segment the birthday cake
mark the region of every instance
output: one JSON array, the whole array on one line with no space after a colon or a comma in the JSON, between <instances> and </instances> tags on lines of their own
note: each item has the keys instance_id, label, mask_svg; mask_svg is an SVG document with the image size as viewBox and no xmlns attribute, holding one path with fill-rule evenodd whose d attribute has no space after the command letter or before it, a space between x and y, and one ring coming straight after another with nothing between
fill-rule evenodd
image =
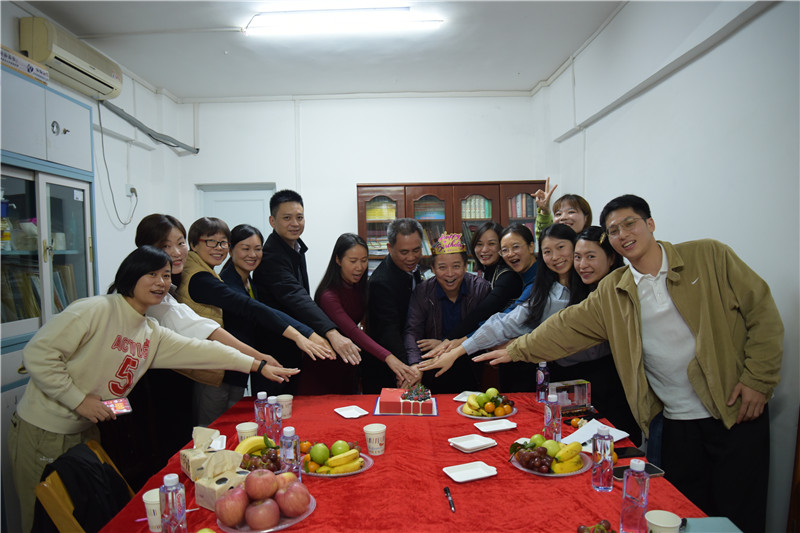
<instances>
[{"instance_id":1,"label":"birthday cake","mask_svg":"<svg viewBox=\"0 0 800 533\"><path fill-rule=\"evenodd\" d=\"M434 402L428 389L421 385L417 385L411 389L383 388L380 397L380 414L423 415L433 415Z\"/></svg>"}]
</instances>

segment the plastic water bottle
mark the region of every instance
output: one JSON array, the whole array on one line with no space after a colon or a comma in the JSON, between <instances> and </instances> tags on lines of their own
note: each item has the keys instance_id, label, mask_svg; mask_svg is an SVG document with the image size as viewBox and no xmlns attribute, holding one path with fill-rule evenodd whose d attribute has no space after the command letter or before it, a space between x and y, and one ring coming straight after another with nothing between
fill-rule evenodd
<instances>
[{"instance_id":1,"label":"plastic water bottle","mask_svg":"<svg viewBox=\"0 0 800 533\"><path fill-rule=\"evenodd\" d=\"M300 442L293 426L288 426L283 429L283 434L280 440L280 453L282 472L293 472L300 481L301 475Z\"/></svg>"},{"instance_id":2,"label":"plastic water bottle","mask_svg":"<svg viewBox=\"0 0 800 533\"><path fill-rule=\"evenodd\" d=\"M178 474L166 474L163 479L164 483L160 488L161 524L161 529L162 533L187 533L185 490L184 485L179 482Z\"/></svg>"},{"instance_id":3,"label":"plastic water bottle","mask_svg":"<svg viewBox=\"0 0 800 533\"><path fill-rule=\"evenodd\" d=\"M277 400L277 396L268 396L267 428L266 435L277 445L279 444L282 432L282 418L281 407Z\"/></svg>"},{"instance_id":4,"label":"plastic water bottle","mask_svg":"<svg viewBox=\"0 0 800 533\"><path fill-rule=\"evenodd\" d=\"M612 491L613 485L613 439L609 433L609 428L605 426L601 426L593 438L593 457L592 480L592 486L595 491L602 492L608 492Z\"/></svg>"},{"instance_id":5,"label":"plastic water bottle","mask_svg":"<svg viewBox=\"0 0 800 533\"><path fill-rule=\"evenodd\" d=\"M645 518L647 507L649 484L649 476L644 470L644 461L637 459L633 459L630 464L630 468L625 471L620 522L620 533L647 533L648 528Z\"/></svg>"},{"instance_id":6,"label":"plastic water bottle","mask_svg":"<svg viewBox=\"0 0 800 533\"><path fill-rule=\"evenodd\" d=\"M257 397L254 402L255 420L258 424L258 435L263 435L267 434L267 426L269 418L267 393L263 391L257 393Z\"/></svg>"},{"instance_id":7,"label":"plastic water bottle","mask_svg":"<svg viewBox=\"0 0 800 533\"><path fill-rule=\"evenodd\" d=\"M556 393L550 393L547 398L544 408L544 435L547 440L561 441L561 426L562 422L561 415L561 409Z\"/></svg>"},{"instance_id":8,"label":"plastic water bottle","mask_svg":"<svg viewBox=\"0 0 800 533\"><path fill-rule=\"evenodd\" d=\"M548 400L550 376L546 361L538 363L537 375L537 400L540 404L545 402Z\"/></svg>"}]
</instances>

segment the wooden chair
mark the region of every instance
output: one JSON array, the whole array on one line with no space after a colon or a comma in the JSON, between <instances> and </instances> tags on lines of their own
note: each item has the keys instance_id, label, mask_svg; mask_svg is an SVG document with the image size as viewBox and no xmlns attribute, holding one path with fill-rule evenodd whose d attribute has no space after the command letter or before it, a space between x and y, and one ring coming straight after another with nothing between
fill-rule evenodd
<instances>
[{"instance_id":1,"label":"wooden chair","mask_svg":"<svg viewBox=\"0 0 800 533\"><path fill-rule=\"evenodd\" d=\"M73 514L74 506L71 498L57 472L53 472L35 487L35 494L59 531L64 533L69 532L84 533L84 529L75 518ZM98 442L94 440L87 442L87 446L95 453L100 461L110 465L122 476L116 466ZM135 494L126 481L126 485L131 499Z\"/></svg>"}]
</instances>

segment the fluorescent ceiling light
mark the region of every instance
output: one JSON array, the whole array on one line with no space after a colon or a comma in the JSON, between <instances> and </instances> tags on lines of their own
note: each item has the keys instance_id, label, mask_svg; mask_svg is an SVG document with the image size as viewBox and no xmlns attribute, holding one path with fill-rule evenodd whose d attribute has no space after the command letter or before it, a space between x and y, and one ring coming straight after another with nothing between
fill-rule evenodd
<instances>
[{"instance_id":1,"label":"fluorescent ceiling light","mask_svg":"<svg viewBox=\"0 0 800 533\"><path fill-rule=\"evenodd\" d=\"M414 16L410 7L395 7L286 11L263 12L254 15L243 31L248 35L330 34L355 33L377 33L389 31L402 31L420 29L436 29L444 22L439 19L422 19Z\"/></svg>"}]
</instances>

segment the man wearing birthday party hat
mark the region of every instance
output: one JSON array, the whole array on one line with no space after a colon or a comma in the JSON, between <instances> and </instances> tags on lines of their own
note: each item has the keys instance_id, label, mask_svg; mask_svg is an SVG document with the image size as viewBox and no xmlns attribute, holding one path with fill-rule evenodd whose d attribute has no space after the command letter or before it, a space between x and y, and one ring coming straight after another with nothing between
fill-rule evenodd
<instances>
[{"instance_id":1,"label":"man wearing birthday party hat","mask_svg":"<svg viewBox=\"0 0 800 533\"><path fill-rule=\"evenodd\" d=\"M458 233L449 234L445 232L438 239L432 249L434 278L424 281L415 288L411 298L404 337L404 341L410 364L418 364L421 360L421 352L417 344L419 339L445 339L492 289L488 281L467 272L467 255L462 235ZM456 361L450 371L437 378L430 373L423 375L423 383L437 393L459 392L463 390L480 390L479 366L463 357L464 361Z\"/></svg>"}]
</instances>

